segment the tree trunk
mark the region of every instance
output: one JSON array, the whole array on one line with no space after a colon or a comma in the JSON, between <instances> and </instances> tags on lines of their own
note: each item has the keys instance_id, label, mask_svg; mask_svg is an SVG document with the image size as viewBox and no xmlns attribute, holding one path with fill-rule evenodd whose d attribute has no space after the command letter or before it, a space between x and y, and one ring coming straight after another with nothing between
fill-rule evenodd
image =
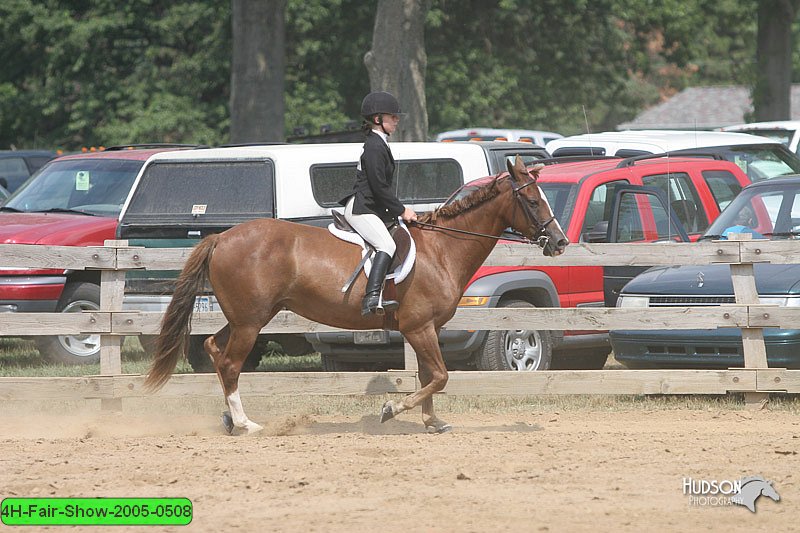
<instances>
[{"instance_id":1,"label":"tree trunk","mask_svg":"<svg viewBox=\"0 0 800 533\"><path fill-rule=\"evenodd\" d=\"M430 0L379 0L375 20L372 45L372 49L365 54L364 61L369 74L371 90L376 91L381 90L390 92L398 98L403 112L407 113L393 136L393 140L408 141L426 141L428 134L428 123L425 94L425 79L427 60L424 39L424 28L425 18L430 5Z\"/></svg>"},{"instance_id":2,"label":"tree trunk","mask_svg":"<svg viewBox=\"0 0 800 533\"><path fill-rule=\"evenodd\" d=\"M755 121L787 120L791 118L790 98L791 92L792 57L792 24L797 15L800 0L759 0L758 5L757 53L757 77L753 94Z\"/></svg>"},{"instance_id":3,"label":"tree trunk","mask_svg":"<svg viewBox=\"0 0 800 533\"><path fill-rule=\"evenodd\" d=\"M231 143L285 141L284 122L285 106L284 102L285 60L285 20L286 0L232 0L233 50L231 74L231 96L230 100L231 116Z\"/></svg>"}]
</instances>

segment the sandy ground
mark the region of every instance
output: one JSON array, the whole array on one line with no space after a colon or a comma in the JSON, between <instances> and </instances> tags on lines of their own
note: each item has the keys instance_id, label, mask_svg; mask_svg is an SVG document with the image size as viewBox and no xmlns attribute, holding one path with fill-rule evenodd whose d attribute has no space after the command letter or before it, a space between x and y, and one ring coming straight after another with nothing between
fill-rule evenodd
<instances>
[{"instance_id":1,"label":"sandy ground","mask_svg":"<svg viewBox=\"0 0 800 533\"><path fill-rule=\"evenodd\" d=\"M800 529L800 486L797 479L800 418L790 411L748 411L744 409L607 409L601 406L567 410L519 408L496 412L439 412L456 427L451 434L424 434L417 411L380 425L372 404L356 415L314 414L315 409L280 407L281 415L246 400L250 417L266 426L265 432L249 437L223 436L217 406L176 413L152 404L115 413L39 410L29 413L19 406L0 409L0 496L5 497L188 497L194 504L194 520L190 526L172 530L213 531L476 531L784 531ZM782 501L759 497L755 514L741 506L717 507L691 505L682 488L683 479L710 480L738 479L748 475L761 475L772 481ZM144 528L85 528L118 532Z\"/></svg>"}]
</instances>

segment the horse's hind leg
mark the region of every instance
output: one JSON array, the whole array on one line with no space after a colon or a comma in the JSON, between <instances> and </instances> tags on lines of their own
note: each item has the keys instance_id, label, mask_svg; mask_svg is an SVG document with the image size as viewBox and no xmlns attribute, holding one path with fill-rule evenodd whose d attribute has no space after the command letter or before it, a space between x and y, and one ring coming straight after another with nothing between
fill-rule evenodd
<instances>
[{"instance_id":1,"label":"horse's hind leg","mask_svg":"<svg viewBox=\"0 0 800 533\"><path fill-rule=\"evenodd\" d=\"M205 340L205 348L211 356L218 375L229 411L223 415L223 422L228 432L232 434L248 434L263 430L261 426L249 420L244 412L238 389L238 381L242 366L256 341L260 328L254 327L231 327L229 323L217 333Z\"/></svg>"},{"instance_id":2,"label":"horse's hind leg","mask_svg":"<svg viewBox=\"0 0 800 533\"><path fill-rule=\"evenodd\" d=\"M440 351L437 332L431 326L412 332L404 332L404 336L414 349L417 356L419 367L419 378L422 386L419 390L397 402L390 400L383 405L381 416L381 423L404 411L411 409L421 404L423 412L423 421L427 429L432 432L441 433L451 430L451 426L438 418L434 413L433 404L433 394L444 389L448 379L447 370Z\"/></svg>"}]
</instances>

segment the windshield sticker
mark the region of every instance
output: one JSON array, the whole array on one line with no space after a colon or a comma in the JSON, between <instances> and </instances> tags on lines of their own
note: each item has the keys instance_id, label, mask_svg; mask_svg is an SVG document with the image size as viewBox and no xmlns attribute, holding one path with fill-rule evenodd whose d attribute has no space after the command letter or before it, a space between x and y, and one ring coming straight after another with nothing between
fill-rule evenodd
<instances>
[{"instance_id":1,"label":"windshield sticker","mask_svg":"<svg viewBox=\"0 0 800 533\"><path fill-rule=\"evenodd\" d=\"M738 156L734 156L734 161L736 165L740 167L740 168L743 172L747 173L747 168L748 166L747 161L745 158Z\"/></svg>"},{"instance_id":2,"label":"windshield sticker","mask_svg":"<svg viewBox=\"0 0 800 533\"><path fill-rule=\"evenodd\" d=\"M75 190L80 191L88 191L90 187L90 175L89 171L77 171L75 179Z\"/></svg>"},{"instance_id":3,"label":"windshield sticker","mask_svg":"<svg viewBox=\"0 0 800 533\"><path fill-rule=\"evenodd\" d=\"M207 204L193 204L191 214L195 216L205 214L207 208Z\"/></svg>"}]
</instances>

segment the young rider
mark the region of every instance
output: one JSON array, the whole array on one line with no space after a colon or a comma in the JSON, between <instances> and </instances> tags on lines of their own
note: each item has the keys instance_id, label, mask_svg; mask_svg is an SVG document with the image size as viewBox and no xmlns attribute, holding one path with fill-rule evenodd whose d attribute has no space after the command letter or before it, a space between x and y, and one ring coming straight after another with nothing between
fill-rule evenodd
<instances>
[{"instance_id":1,"label":"young rider","mask_svg":"<svg viewBox=\"0 0 800 533\"><path fill-rule=\"evenodd\" d=\"M385 301L380 305L380 295L385 277L395 251L395 244L387 228L401 217L406 223L417 219L416 213L398 200L393 187L395 164L388 142L388 137L396 130L401 114L399 103L394 96L386 92L371 92L362 101L361 114L364 119L363 128L366 134L363 150L357 167L356 180L352 193L339 202L345 206L345 218L362 237L376 249L366 287L366 293L362 301L362 314L379 313L396 308L398 304L394 301Z\"/></svg>"}]
</instances>

